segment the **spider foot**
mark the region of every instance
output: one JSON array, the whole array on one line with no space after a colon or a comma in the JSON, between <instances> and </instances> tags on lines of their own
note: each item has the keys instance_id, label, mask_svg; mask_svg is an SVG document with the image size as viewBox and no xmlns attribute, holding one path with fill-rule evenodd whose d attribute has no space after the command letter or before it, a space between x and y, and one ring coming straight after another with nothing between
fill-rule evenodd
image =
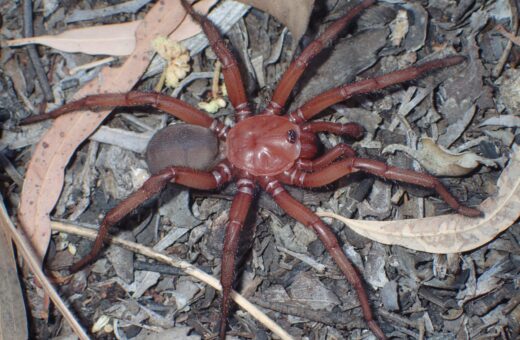
<instances>
[{"instance_id":1,"label":"spider foot","mask_svg":"<svg viewBox=\"0 0 520 340\"><path fill-rule=\"evenodd\" d=\"M460 214L465 216L472 217L483 217L485 216L483 212L475 208L471 208L466 206L461 205L456 211Z\"/></svg>"},{"instance_id":2,"label":"spider foot","mask_svg":"<svg viewBox=\"0 0 520 340\"><path fill-rule=\"evenodd\" d=\"M376 321L372 320L371 320L367 322L367 324L369 328L374 334L378 339L383 340L387 339L386 335L384 333L379 326Z\"/></svg>"}]
</instances>

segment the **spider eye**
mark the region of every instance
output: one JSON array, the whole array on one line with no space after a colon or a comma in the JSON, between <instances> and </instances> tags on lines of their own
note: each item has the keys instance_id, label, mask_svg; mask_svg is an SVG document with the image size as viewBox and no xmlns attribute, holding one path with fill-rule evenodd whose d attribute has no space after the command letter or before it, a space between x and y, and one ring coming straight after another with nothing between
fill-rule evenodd
<instances>
[{"instance_id":1,"label":"spider eye","mask_svg":"<svg viewBox=\"0 0 520 340\"><path fill-rule=\"evenodd\" d=\"M294 144L296 142L297 138L297 134L295 130L292 129L287 131L287 141L292 144Z\"/></svg>"}]
</instances>

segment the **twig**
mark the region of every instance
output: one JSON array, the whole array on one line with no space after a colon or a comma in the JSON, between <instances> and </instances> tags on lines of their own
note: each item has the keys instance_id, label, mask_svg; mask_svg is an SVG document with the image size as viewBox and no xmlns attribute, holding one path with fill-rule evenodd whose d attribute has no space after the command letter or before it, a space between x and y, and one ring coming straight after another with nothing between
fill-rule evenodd
<instances>
[{"instance_id":1,"label":"twig","mask_svg":"<svg viewBox=\"0 0 520 340\"><path fill-rule=\"evenodd\" d=\"M158 252L149 247L144 246L134 242L129 241L116 237L109 237L108 242L125 248L134 252L181 269L187 274L194 277L203 282L220 291L222 289L219 281L212 276L202 271L190 263L169 255ZM231 291L231 298L240 306L252 316L282 339L294 339L288 333L250 302L235 291ZM51 223L53 230L76 235L92 239L96 239L97 231L92 230L74 225L55 221Z\"/></svg>"},{"instance_id":2,"label":"twig","mask_svg":"<svg viewBox=\"0 0 520 340\"><path fill-rule=\"evenodd\" d=\"M504 50L502 55L497 64L494 68L492 72L493 77L498 77L501 73L504 66L509 56L513 43L514 42L510 39L507 44ZM518 30L518 10L516 0L510 0L509 3L511 11L511 21L512 35L516 35Z\"/></svg>"},{"instance_id":3,"label":"twig","mask_svg":"<svg viewBox=\"0 0 520 340\"><path fill-rule=\"evenodd\" d=\"M318 273L322 273L326 270L326 266L320 263L309 256L300 253L294 252L281 246L277 246L277 249L294 257L305 263L315 269Z\"/></svg>"},{"instance_id":4,"label":"twig","mask_svg":"<svg viewBox=\"0 0 520 340\"><path fill-rule=\"evenodd\" d=\"M20 233L18 229L15 228L8 216L2 197L0 195L0 223L6 227L5 229L15 244L18 252L20 253L29 266L29 267L41 284L46 293L52 300L65 319L69 322L69 324L79 338L83 340L89 340L90 338L67 307L43 272L40 266L40 262L37 258L32 248L24 235Z\"/></svg>"},{"instance_id":5,"label":"twig","mask_svg":"<svg viewBox=\"0 0 520 340\"><path fill-rule=\"evenodd\" d=\"M220 75L222 67L222 65L218 59L215 63L215 67L213 72L212 85L212 99L216 99L219 95L219 89Z\"/></svg>"},{"instance_id":6,"label":"twig","mask_svg":"<svg viewBox=\"0 0 520 340\"><path fill-rule=\"evenodd\" d=\"M264 308L288 315L290 315L304 318L311 321L319 322L323 324L336 326L340 325L348 329L361 328L366 327L363 319L355 316L347 316L342 312L338 313L313 310L303 306L297 306L279 302L267 301L264 299L253 297L249 299L254 303Z\"/></svg>"},{"instance_id":7,"label":"twig","mask_svg":"<svg viewBox=\"0 0 520 340\"><path fill-rule=\"evenodd\" d=\"M506 38L511 42L519 46L520 46L520 37L513 34L509 32L501 25L497 25L495 28L500 34Z\"/></svg>"},{"instance_id":8,"label":"twig","mask_svg":"<svg viewBox=\"0 0 520 340\"><path fill-rule=\"evenodd\" d=\"M81 71L90 69L107 64L111 62L116 60L116 58L114 57L106 57L108 58L104 58L88 63L72 68L69 70L69 74L72 75L76 74L76 73Z\"/></svg>"},{"instance_id":9,"label":"twig","mask_svg":"<svg viewBox=\"0 0 520 340\"><path fill-rule=\"evenodd\" d=\"M42 65L35 46L34 45L30 45L26 47L31 61L36 72L37 77L46 101L49 102L54 101L54 97L50 86L44 69ZM24 0L23 6L24 22L24 37L32 37L34 33L33 31L32 4L32 0Z\"/></svg>"},{"instance_id":10,"label":"twig","mask_svg":"<svg viewBox=\"0 0 520 340\"><path fill-rule=\"evenodd\" d=\"M5 155L3 151L4 150L0 150L0 167L4 169L5 171L13 181L14 182L20 187L23 185L23 177L18 171L16 168L11 162Z\"/></svg>"}]
</instances>

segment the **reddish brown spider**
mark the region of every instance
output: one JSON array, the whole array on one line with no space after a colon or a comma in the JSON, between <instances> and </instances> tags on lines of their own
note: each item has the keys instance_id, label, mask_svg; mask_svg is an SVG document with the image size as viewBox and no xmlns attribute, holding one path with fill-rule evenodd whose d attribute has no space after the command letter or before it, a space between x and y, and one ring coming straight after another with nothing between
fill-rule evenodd
<instances>
[{"instance_id":1,"label":"reddish brown spider","mask_svg":"<svg viewBox=\"0 0 520 340\"><path fill-rule=\"evenodd\" d=\"M293 112L281 115L291 91L313 57L332 42L348 23L363 10L372 5L375 0L365 0L331 25L294 60L282 77L267 108L261 113L253 115L247 99L237 63L215 26L205 17L195 12L187 2L183 0L183 4L189 14L199 22L208 38L211 46L222 64L225 83L235 112L236 124L230 129L217 120L181 101L158 93L134 92L123 94L103 94L91 96L68 104L50 113L26 119L24 124L55 117L78 109L102 107L150 105L190 124L209 129L210 133L208 140L220 141L225 144L225 159L216 165L211 171L175 166L174 160L152 169L152 175L144 185L108 213L102 222L93 247L89 254L70 268L75 272L95 259L102 248L104 240L110 227L115 224L146 200L159 192L170 182L197 189L214 190L233 180L238 186L230 211L223 248L221 278L223 293L221 309L220 338L225 337L232 285L234 277L235 256L241 231L252 202L257 187L265 190L286 213L309 228L314 230L341 271L357 293L363 314L368 326L378 338L384 339L385 335L373 318L367 295L363 287L361 277L343 252L333 232L315 213L292 197L283 186L290 185L311 188L324 186L346 175L360 171L387 179L405 182L433 189L458 213L473 217L482 215L480 211L461 205L436 178L426 174L387 165L383 162L356 157L354 150L345 144L340 144L318 157L318 141L315 134L319 132L333 133L357 139L363 135L363 128L356 123L343 124L308 121L328 107L356 95L375 91L396 84L415 79L432 70L462 63L465 58L457 56L432 61L377 77L343 85L318 95Z\"/></svg>"}]
</instances>

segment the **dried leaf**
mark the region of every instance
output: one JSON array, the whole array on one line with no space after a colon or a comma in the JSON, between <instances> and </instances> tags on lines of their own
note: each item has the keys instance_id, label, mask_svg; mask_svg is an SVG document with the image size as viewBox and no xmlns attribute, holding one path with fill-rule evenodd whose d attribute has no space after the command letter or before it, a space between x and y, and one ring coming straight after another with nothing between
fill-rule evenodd
<instances>
[{"instance_id":1,"label":"dried leaf","mask_svg":"<svg viewBox=\"0 0 520 340\"><path fill-rule=\"evenodd\" d=\"M484 126L493 125L509 127L520 127L520 118L519 116L511 115L500 115L502 116L494 117L490 118L481 123L480 126Z\"/></svg>"},{"instance_id":2,"label":"dried leaf","mask_svg":"<svg viewBox=\"0 0 520 340\"><path fill-rule=\"evenodd\" d=\"M404 38L408 32L409 28L409 24L407 12L406 10L399 10L397 14L395 19L389 24L391 31L391 40L393 46L399 46Z\"/></svg>"},{"instance_id":3,"label":"dried leaf","mask_svg":"<svg viewBox=\"0 0 520 340\"><path fill-rule=\"evenodd\" d=\"M298 42L305 32L307 28L310 17L314 4L314 0L283 1L275 0L237 0L243 3L248 4L263 11L268 13L289 28L295 42Z\"/></svg>"},{"instance_id":4,"label":"dried leaf","mask_svg":"<svg viewBox=\"0 0 520 340\"><path fill-rule=\"evenodd\" d=\"M457 253L472 250L490 241L514 223L520 217L520 148L515 147L509 164L503 171L497 183L498 193L494 196L487 199L479 205L479 209L486 215L482 218L470 218L456 214L439 216L420 219L415 219L392 221L366 221L349 219L331 212L319 212L318 216L335 218L346 224L358 233L364 236L381 243L399 245L413 249L433 253Z\"/></svg>"},{"instance_id":5,"label":"dried leaf","mask_svg":"<svg viewBox=\"0 0 520 340\"><path fill-rule=\"evenodd\" d=\"M447 128L445 133L439 136L438 143L449 148L463 133L465 131L472 120L476 112L476 105L473 105L467 109L457 120L451 123Z\"/></svg>"},{"instance_id":6,"label":"dried leaf","mask_svg":"<svg viewBox=\"0 0 520 340\"><path fill-rule=\"evenodd\" d=\"M6 235L10 235L7 230L8 226L3 223L7 216L4 216L0 221L0 318L0 340L15 339L28 339L28 331L25 304L17 271L17 267L12 246L12 239ZM2 214L7 214L3 207L0 212Z\"/></svg>"},{"instance_id":7,"label":"dried leaf","mask_svg":"<svg viewBox=\"0 0 520 340\"><path fill-rule=\"evenodd\" d=\"M175 41L181 41L193 36L201 32L202 31L199 24L190 16L186 16L179 27L178 27L169 35L169 39ZM200 13L208 13L211 8L219 1L217 0L202 0L197 2L192 6Z\"/></svg>"},{"instance_id":8,"label":"dried leaf","mask_svg":"<svg viewBox=\"0 0 520 340\"><path fill-rule=\"evenodd\" d=\"M389 145L383 149L383 153L395 153L395 151L402 151L415 158L430 174L437 176L463 176L469 173L482 163L488 166L494 166L497 164L492 160L481 157L472 152L454 153L437 144L430 138L421 138L420 149L414 150L404 145L396 144Z\"/></svg>"},{"instance_id":9,"label":"dried leaf","mask_svg":"<svg viewBox=\"0 0 520 340\"><path fill-rule=\"evenodd\" d=\"M72 29L56 35L49 35L10 40L5 42L5 46L22 46L30 44L41 44L66 52L79 52L94 55L103 55L124 56L129 55L133 52L136 45L136 32L143 20L138 20L128 23L116 24ZM170 38L177 41L181 41L197 34L201 31L200 26L190 19L185 18L177 29L171 34ZM217 0L204 0L197 3L195 7L200 13L207 13L209 9L215 4ZM177 10L177 14L184 12Z\"/></svg>"},{"instance_id":10,"label":"dried leaf","mask_svg":"<svg viewBox=\"0 0 520 340\"><path fill-rule=\"evenodd\" d=\"M330 310L340 303L338 297L330 290L317 278L308 272L300 272L294 279L292 283L288 288L292 301L296 302L308 308L316 310Z\"/></svg>"},{"instance_id":11,"label":"dried leaf","mask_svg":"<svg viewBox=\"0 0 520 340\"><path fill-rule=\"evenodd\" d=\"M111 111L105 110L94 113L90 111L82 111L57 118L36 147L28 167L21 195L19 214L22 227L29 238L38 256L42 259L46 251L50 238L51 229L49 216L59 196L63 185L64 169L77 146L85 140L99 125ZM140 78L147 67L153 54L150 43L157 35L167 35L177 27L186 15L179 0L174 1L160 1L151 9L136 31L137 43L132 56L128 58L120 68L105 68L96 79L88 84L75 94L74 98L78 99L93 94L104 92L128 92Z\"/></svg>"},{"instance_id":12,"label":"dried leaf","mask_svg":"<svg viewBox=\"0 0 520 340\"><path fill-rule=\"evenodd\" d=\"M66 52L80 52L93 55L106 55L123 56L131 54L135 47L135 33L138 27L141 23L141 19L128 23L116 24L72 29L56 35L49 35L11 40L6 42L6 46L22 46L30 44L41 44Z\"/></svg>"}]
</instances>

